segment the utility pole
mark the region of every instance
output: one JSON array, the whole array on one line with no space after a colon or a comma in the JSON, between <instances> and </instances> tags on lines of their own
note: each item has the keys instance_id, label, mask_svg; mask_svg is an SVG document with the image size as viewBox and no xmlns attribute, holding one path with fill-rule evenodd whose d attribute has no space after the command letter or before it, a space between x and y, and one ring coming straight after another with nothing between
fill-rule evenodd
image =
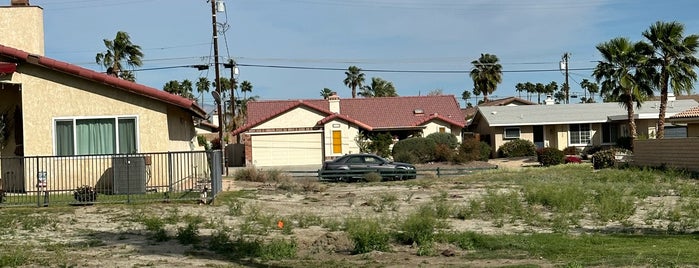
<instances>
[{"instance_id":1,"label":"utility pole","mask_svg":"<svg viewBox=\"0 0 699 268\"><path fill-rule=\"evenodd\" d=\"M217 0L209 0L211 4L212 25L213 35L214 56L215 78L215 91L220 97L221 95L220 72L218 49L218 35L216 15L217 11L216 6ZM219 143L221 147L222 155L222 171L227 169L225 166L225 145L223 137L223 133L225 129L223 123L222 102L223 102L219 96L217 106L218 122L219 134L218 132Z\"/></svg>"},{"instance_id":2,"label":"utility pole","mask_svg":"<svg viewBox=\"0 0 699 268\"><path fill-rule=\"evenodd\" d=\"M564 86L565 92L565 103L568 104L569 102L569 92L570 88L569 83L569 69L568 65L569 61L570 53L566 52L563 55L561 65L562 69L564 69L565 73L565 82Z\"/></svg>"}]
</instances>

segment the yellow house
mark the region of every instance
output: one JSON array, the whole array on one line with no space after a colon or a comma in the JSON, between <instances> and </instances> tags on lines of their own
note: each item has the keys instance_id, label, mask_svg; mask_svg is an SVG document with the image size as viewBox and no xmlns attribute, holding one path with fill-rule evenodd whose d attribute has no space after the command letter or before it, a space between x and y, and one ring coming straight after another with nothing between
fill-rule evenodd
<instances>
[{"instance_id":1,"label":"yellow house","mask_svg":"<svg viewBox=\"0 0 699 268\"><path fill-rule=\"evenodd\" d=\"M477 113L468 127L469 130L480 134L481 140L491 145L494 154L499 147L510 140L517 139L529 140L536 144L538 148L551 147L562 150L568 147L576 147L582 150L594 146L615 145L618 137L629 136L627 125L627 111L617 103L587 103L579 104L528 105L524 106L485 106L479 107ZM657 121L659 113L659 101L647 101L634 111L638 137L654 138L657 127ZM670 117L692 107L697 106L697 102L693 100L673 100L668 101L666 117ZM666 138L679 137L686 137L687 130L685 126L666 125Z\"/></svg>"},{"instance_id":2,"label":"yellow house","mask_svg":"<svg viewBox=\"0 0 699 268\"><path fill-rule=\"evenodd\" d=\"M242 127L235 130L232 135L241 135L245 148L245 165L267 166L321 165L323 161L352 153L361 153L357 140L360 133L389 133L397 140L416 135L427 135L437 132L444 132L454 134L460 143L462 130L466 123L458 103L453 95L341 99L336 94L325 100L298 100L256 101L248 103L248 122Z\"/></svg>"},{"instance_id":3,"label":"yellow house","mask_svg":"<svg viewBox=\"0 0 699 268\"><path fill-rule=\"evenodd\" d=\"M0 7L0 24L4 28L0 38L0 121L0 126L4 126L4 130L0 129L0 155L4 160L0 168L0 179L4 179L3 185L5 189L16 187L9 182L10 177L21 178L16 183L26 187L33 184L36 174L28 175L19 157L51 156L60 157L60 161L75 160L80 156L202 150L196 140L195 123L207 115L194 101L159 90L53 59L44 56L43 31L43 10L36 6ZM87 168L78 166L74 168L84 173L95 172L99 178L105 171L101 168ZM52 177L57 173L50 171L59 163L52 163L43 168ZM71 188L75 185L67 185L63 188ZM18 157L14 160L7 157Z\"/></svg>"}]
</instances>

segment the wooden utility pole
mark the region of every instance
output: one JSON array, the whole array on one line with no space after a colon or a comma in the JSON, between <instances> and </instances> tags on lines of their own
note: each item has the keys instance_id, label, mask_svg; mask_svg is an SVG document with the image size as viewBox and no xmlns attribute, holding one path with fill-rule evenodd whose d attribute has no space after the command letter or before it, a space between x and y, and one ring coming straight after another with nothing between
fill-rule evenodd
<instances>
[{"instance_id":1,"label":"wooden utility pole","mask_svg":"<svg viewBox=\"0 0 699 268\"><path fill-rule=\"evenodd\" d=\"M568 66L570 54L567 52L563 55L562 59L562 63L565 74L565 85L564 83L565 91L565 99L567 105L569 102L569 92L570 88L569 83L569 66Z\"/></svg>"}]
</instances>

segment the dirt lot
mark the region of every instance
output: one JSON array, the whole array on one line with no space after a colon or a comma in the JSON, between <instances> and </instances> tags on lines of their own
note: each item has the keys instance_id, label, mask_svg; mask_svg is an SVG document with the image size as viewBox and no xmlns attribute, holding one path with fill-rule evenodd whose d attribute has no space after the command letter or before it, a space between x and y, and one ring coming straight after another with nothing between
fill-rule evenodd
<instances>
[{"instance_id":1,"label":"dirt lot","mask_svg":"<svg viewBox=\"0 0 699 268\"><path fill-rule=\"evenodd\" d=\"M406 267L459 266L488 267L527 265L550 267L558 265L538 258L531 259L475 260L466 257L473 253L449 244L435 244L435 255L418 257L416 246L392 244L390 252L372 252L361 254L350 254L353 245L346 233L330 227L349 217L376 217L382 219L397 219L413 211L422 204L433 201L436 196L446 197L449 204L458 205L483 195L488 189L488 185L464 183L452 180L430 180L419 179L404 183L326 183L308 182L308 191L287 191L277 183L260 183L225 180L224 190L236 192L237 198L226 198L225 204L205 205L188 204L106 205L60 208L0 209L0 216L12 213L21 215L21 220L4 219L10 222L0 223L0 238L3 242L2 250L16 250L15 255L30 260L26 262L41 266L118 267L194 267L203 266L214 267L249 266L248 260L231 260L207 249L216 231L227 227L234 233L250 226L246 224L253 216L267 225L262 227L265 238L295 239L297 246L297 256L292 260L283 262L283 266L359 266ZM447 220L450 230L494 234L529 232L548 232L549 230L518 224L502 224L481 220L461 220L452 218ZM194 217L200 219L198 232L199 244L184 245L175 238ZM163 219L167 241L157 241L144 222L145 218ZM525 159L496 163L501 168L519 168L530 163ZM275 226L280 220L295 227L287 234ZM495 163L473 163L472 167L485 167ZM380 201L387 196L394 198L389 202ZM265 262L274 265L279 262Z\"/></svg>"}]
</instances>

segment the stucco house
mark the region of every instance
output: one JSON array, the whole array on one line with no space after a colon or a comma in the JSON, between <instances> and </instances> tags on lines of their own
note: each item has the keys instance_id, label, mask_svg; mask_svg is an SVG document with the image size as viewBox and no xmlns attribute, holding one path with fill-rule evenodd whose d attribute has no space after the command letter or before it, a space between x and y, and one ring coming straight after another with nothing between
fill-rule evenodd
<instances>
[{"instance_id":1,"label":"stucco house","mask_svg":"<svg viewBox=\"0 0 699 268\"><path fill-rule=\"evenodd\" d=\"M347 154L361 152L355 138L361 133L378 132L388 132L397 139L403 139L415 135L427 135L437 132L453 133L461 141L461 133L466 123L456 98L452 95L340 99L336 94L327 99L260 101L249 102L247 109L248 115L247 124L233 131L232 135L241 135L245 148L245 165L264 166L312 165L320 165L324 161Z\"/></svg>"},{"instance_id":2,"label":"stucco house","mask_svg":"<svg viewBox=\"0 0 699 268\"><path fill-rule=\"evenodd\" d=\"M206 118L206 112L192 100L170 94L161 90L128 81L44 56L43 29L43 10L36 6L18 6L0 7L0 23L3 27L3 32L0 36L0 112L6 131L0 154L3 159L0 169L0 178L4 179L4 188L23 189L37 179L26 168L21 157L47 156L52 157L66 157L60 159L65 166L68 160L78 160L71 156L121 154L201 150L196 138L195 123ZM75 169L82 173L95 172L97 177L102 176L105 170L92 170L75 165ZM53 177L58 173L50 173L61 163L47 163L46 171Z\"/></svg>"},{"instance_id":3,"label":"stucco house","mask_svg":"<svg viewBox=\"0 0 699 268\"><path fill-rule=\"evenodd\" d=\"M525 139L534 142L539 148L546 147L553 147L562 150L570 146L574 146L583 149L598 145L614 145L618 137L629 136L628 130L626 110L617 103L589 103L585 104L564 104L513 106L487 106L479 107L477 113L467 129L480 134L480 138L491 145L494 151L502 145L512 139ZM640 108L635 109L635 120L638 136L642 138L653 138L655 134L659 109L659 101L645 101ZM666 118L698 105L695 100L677 100L671 99L668 103ZM686 137L687 130L686 126L676 126L666 124L666 138L679 137Z\"/></svg>"}]
</instances>

